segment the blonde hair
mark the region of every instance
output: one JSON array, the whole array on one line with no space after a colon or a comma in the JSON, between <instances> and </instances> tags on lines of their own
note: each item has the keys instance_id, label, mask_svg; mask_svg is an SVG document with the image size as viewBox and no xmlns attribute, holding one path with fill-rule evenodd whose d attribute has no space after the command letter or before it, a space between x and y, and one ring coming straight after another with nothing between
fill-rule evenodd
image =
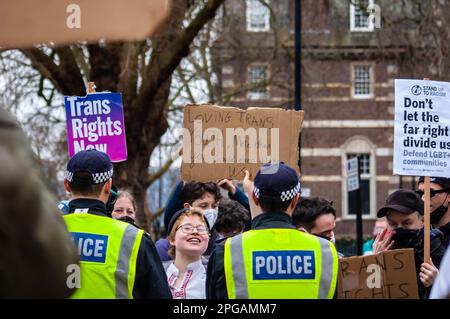
<instances>
[{"instance_id":1,"label":"blonde hair","mask_svg":"<svg viewBox=\"0 0 450 319\"><path fill-rule=\"evenodd\" d=\"M170 232L167 239L168 239L169 243L175 240L175 236L178 228L182 222L185 217L188 217L195 216L199 217L204 224L209 230L208 224L202 212L196 208L193 208L193 207L188 210L184 212L179 215L174 223ZM168 253L170 257L175 258L175 248L177 248L173 245L171 243L169 248Z\"/></svg>"}]
</instances>

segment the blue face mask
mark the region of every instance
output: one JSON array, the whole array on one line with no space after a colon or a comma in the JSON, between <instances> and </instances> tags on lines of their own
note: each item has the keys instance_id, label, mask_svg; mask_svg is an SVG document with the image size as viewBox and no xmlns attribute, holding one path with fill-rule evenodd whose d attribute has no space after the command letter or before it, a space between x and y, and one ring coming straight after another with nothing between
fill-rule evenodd
<instances>
[{"instance_id":1,"label":"blue face mask","mask_svg":"<svg viewBox=\"0 0 450 319\"><path fill-rule=\"evenodd\" d=\"M203 214L205 218L208 222L210 230L211 229L212 229L217 219L218 215L218 209L207 209L203 211Z\"/></svg>"}]
</instances>

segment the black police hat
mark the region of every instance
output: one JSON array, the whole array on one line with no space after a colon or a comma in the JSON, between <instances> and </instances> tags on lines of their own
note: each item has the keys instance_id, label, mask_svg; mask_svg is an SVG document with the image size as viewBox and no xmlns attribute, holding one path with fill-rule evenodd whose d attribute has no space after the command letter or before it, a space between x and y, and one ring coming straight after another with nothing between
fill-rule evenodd
<instances>
[{"instance_id":1,"label":"black police hat","mask_svg":"<svg viewBox=\"0 0 450 319\"><path fill-rule=\"evenodd\" d=\"M254 193L257 198L268 198L277 199L283 202L290 200L296 196L300 191L301 187L299 179L295 170L282 162L269 164L264 164L257 173L254 180Z\"/></svg>"},{"instance_id":2,"label":"black police hat","mask_svg":"<svg viewBox=\"0 0 450 319\"><path fill-rule=\"evenodd\" d=\"M75 182L79 182L76 173L81 172L88 172L90 176L88 180L84 180L80 182L92 184L102 184L109 180L113 175L113 166L111 161L109 157L106 153L92 149L93 150L87 150L81 151L75 154L69 161L67 165L66 178L70 183Z\"/></svg>"}]
</instances>

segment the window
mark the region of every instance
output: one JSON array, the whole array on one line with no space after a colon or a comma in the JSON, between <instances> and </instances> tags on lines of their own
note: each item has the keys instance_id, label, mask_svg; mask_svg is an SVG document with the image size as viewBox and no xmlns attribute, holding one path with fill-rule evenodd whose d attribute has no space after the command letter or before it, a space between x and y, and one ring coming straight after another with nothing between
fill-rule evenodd
<instances>
[{"instance_id":1,"label":"window","mask_svg":"<svg viewBox=\"0 0 450 319\"><path fill-rule=\"evenodd\" d=\"M246 0L246 13L247 27L247 31L254 32L265 32L270 30L270 11L268 7L259 0ZM265 3L268 4L268 0L266 0Z\"/></svg>"},{"instance_id":2,"label":"window","mask_svg":"<svg viewBox=\"0 0 450 319\"><path fill-rule=\"evenodd\" d=\"M358 206L358 195L356 191L349 193L347 189L347 160L356 156L359 155L360 184L361 202L361 207L363 218L374 218L376 211L376 165L375 146L370 140L363 136L354 136L349 139L341 146L342 162L342 212L343 219L355 219Z\"/></svg>"},{"instance_id":3,"label":"window","mask_svg":"<svg viewBox=\"0 0 450 319\"><path fill-rule=\"evenodd\" d=\"M369 32L373 31L373 24L369 24L369 13L367 12L367 8L369 5L373 5L374 1L372 0L350 0L350 30L354 32Z\"/></svg>"},{"instance_id":4,"label":"window","mask_svg":"<svg viewBox=\"0 0 450 319\"><path fill-rule=\"evenodd\" d=\"M361 154L359 160L360 182L361 204L363 215L370 215L370 182L371 178L370 161L370 154ZM357 203L358 199L356 191L349 193L348 200L348 214L356 216L357 207ZM356 154L347 154L347 160L358 155Z\"/></svg>"},{"instance_id":5,"label":"window","mask_svg":"<svg viewBox=\"0 0 450 319\"><path fill-rule=\"evenodd\" d=\"M372 65L368 64L358 64L353 66L353 90L352 94L354 98L370 98L373 96L372 87Z\"/></svg>"},{"instance_id":6,"label":"window","mask_svg":"<svg viewBox=\"0 0 450 319\"><path fill-rule=\"evenodd\" d=\"M248 98L252 100L256 100L265 99L267 96L267 89L266 85L267 75L267 67L262 65L258 66L252 66L248 68L248 84L250 84L252 88L248 91Z\"/></svg>"}]
</instances>

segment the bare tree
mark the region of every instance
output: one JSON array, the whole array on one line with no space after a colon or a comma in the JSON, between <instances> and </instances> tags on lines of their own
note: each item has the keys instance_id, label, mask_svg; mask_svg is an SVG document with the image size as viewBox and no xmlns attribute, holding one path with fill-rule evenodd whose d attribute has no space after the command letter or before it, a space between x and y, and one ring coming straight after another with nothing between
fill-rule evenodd
<instances>
[{"instance_id":1,"label":"bare tree","mask_svg":"<svg viewBox=\"0 0 450 319\"><path fill-rule=\"evenodd\" d=\"M153 38L138 42L119 42L111 43L104 41L94 44L79 43L60 47L41 46L19 51L28 59L22 59L18 53L7 52L2 54L9 54L8 60L14 59L16 64L20 64L22 74L14 79L24 81L28 78L26 94L34 93L47 102L48 107L52 107L54 103L53 98L56 92L63 95L85 95L85 86L88 81L94 81L99 90L117 91L123 93L128 154L128 160L115 165L115 181L119 186L131 189L138 202L138 222L142 225L148 225L146 218L148 212L145 202L145 193L148 186L170 166L171 157L160 171L150 175L148 169L150 156L168 127L168 101L173 73L183 59L189 55L190 45L207 22L211 20L224 0L193 1L185 0L174 0L169 18L161 32ZM35 72L28 72L31 67ZM10 84L17 85L18 81Z\"/></svg>"}]
</instances>

